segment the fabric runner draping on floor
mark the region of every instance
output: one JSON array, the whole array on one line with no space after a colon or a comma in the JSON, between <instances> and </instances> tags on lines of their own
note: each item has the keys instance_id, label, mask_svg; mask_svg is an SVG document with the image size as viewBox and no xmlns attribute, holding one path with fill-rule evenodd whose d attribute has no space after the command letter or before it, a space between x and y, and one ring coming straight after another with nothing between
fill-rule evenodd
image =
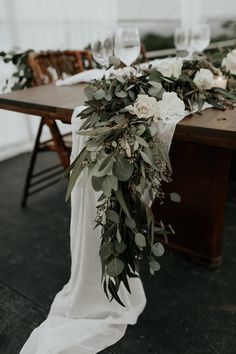
<instances>
[{"instance_id":1,"label":"fabric runner draping on floor","mask_svg":"<svg viewBox=\"0 0 236 354\"><path fill-rule=\"evenodd\" d=\"M19 354L92 354L97 353L118 341L125 333L128 324L135 324L146 303L146 299L141 280L137 278L129 279L132 296L128 293L123 284L120 285L119 296L126 305L125 309L114 301L109 302L104 293L101 281L102 272L99 254L100 240L100 228L94 229L94 222L96 214L96 205L97 195L92 188L90 180L84 171L80 176L73 190L71 200L72 207L71 222L71 251L72 263L70 280L56 296L53 302L47 319L36 329L32 333ZM183 117L175 117L168 121L158 123L157 137L161 140L166 153L169 151L176 125ZM82 149L86 141L84 137L77 134L81 123L80 119L76 116L86 107L78 107L74 112L72 117L73 143L71 162Z\"/></svg>"},{"instance_id":2,"label":"fabric runner draping on floor","mask_svg":"<svg viewBox=\"0 0 236 354\"><path fill-rule=\"evenodd\" d=\"M124 334L128 324L135 324L139 315L145 307L146 299L140 278L130 279L132 295L127 292L125 288L121 286L119 294L126 307L124 308L114 301L109 302L104 293L101 281L102 272L99 254L100 238L100 232L99 228L94 229L94 222L96 214L96 201L97 197L84 173L83 172L72 193L71 238L71 254L72 258L71 277L67 285L55 297L48 317L39 327L34 330L19 354L90 354L99 352L119 340ZM84 146L84 138L75 133L79 130L80 120L76 116L83 107L79 107L74 113L72 118L73 138L72 160Z\"/></svg>"}]
</instances>

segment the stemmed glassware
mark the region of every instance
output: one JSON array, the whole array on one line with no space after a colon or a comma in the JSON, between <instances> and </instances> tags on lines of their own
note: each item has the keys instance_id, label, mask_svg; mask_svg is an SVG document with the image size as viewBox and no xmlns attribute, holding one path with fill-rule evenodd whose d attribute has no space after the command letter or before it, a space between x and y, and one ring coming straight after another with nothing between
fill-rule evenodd
<instances>
[{"instance_id":1,"label":"stemmed glassware","mask_svg":"<svg viewBox=\"0 0 236 354\"><path fill-rule=\"evenodd\" d=\"M174 32L174 43L177 50L188 50L190 47L190 37L189 28L185 27L177 27Z\"/></svg>"},{"instance_id":2,"label":"stemmed glassware","mask_svg":"<svg viewBox=\"0 0 236 354\"><path fill-rule=\"evenodd\" d=\"M127 66L129 66L139 57L141 46L140 38L139 33L137 28L127 27L129 28L118 28L115 34L115 38L113 38L112 32L108 31L99 35L96 40L92 44L91 49L94 60L103 67L107 67L109 64L109 57L113 55L113 53Z\"/></svg>"},{"instance_id":3,"label":"stemmed glassware","mask_svg":"<svg viewBox=\"0 0 236 354\"><path fill-rule=\"evenodd\" d=\"M210 26L207 24L201 24L197 25L191 29L190 43L190 47L194 50L200 52L201 52L207 48L210 42Z\"/></svg>"},{"instance_id":4,"label":"stemmed glassware","mask_svg":"<svg viewBox=\"0 0 236 354\"><path fill-rule=\"evenodd\" d=\"M103 67L107 67L109 64L109 57L113 55L114 46L113 43L113 33L109 31L104 32L98 35L96 40L93 42L91 47L92 55L95 61Z\"/></svg>"},{"instance_id":5,"label":"stemmed glassware","mask_svg":"<svg viewBox=\"0 0 236 354\"><path fill-rule=\"evenodd\" d=\"M190 56L191 58L193 51L201 52L207 48L210 42L210 28L208 24L199 24L190 28L188 27L179 27L175 29L174 36L174 42L175 46L178 50L182 50L182 49L186 50L190 52Z\"/></svg>"},{"instance_id":6,"label":"stemmed glassware","mask_svg":"<svg viewBox=\"0 0 236 354\"><path fill-rule=\"evenodd\" d=\"M115 43L114 48L115 56L119 58L126 66L129 66L139 57L141 46L140 38L139 33L137 28L128 27L126 28L118 28L115 34Z\"/></svg>"}]
</instances>

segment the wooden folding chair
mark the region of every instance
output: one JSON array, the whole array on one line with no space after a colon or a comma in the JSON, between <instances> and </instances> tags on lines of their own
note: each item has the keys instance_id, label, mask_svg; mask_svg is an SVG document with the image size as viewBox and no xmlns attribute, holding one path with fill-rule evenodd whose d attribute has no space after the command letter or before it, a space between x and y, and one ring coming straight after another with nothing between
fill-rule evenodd
<instances>
[{"instance_id":1,"label":"wooden folding chair","mask_svg":"<svg viewBox=\"0 0 236 354\"><path fill-rule=\"evenodd\" d=\"M62 135L56 122L56 121L48 117L41 117L41 118L28 169L21 204L22 208L26 208L28 197L58 182L61 174L68 167L70 162L71 140L71 133ZM48 84L54 82L59 79L63 79L86 69L92 69L92 60L90 52L87 50L79 51L67 50L65 51L43 51L38 53L34 52L29 54L27 62L33 73L33 85L36 86ZM34 172L37 154L44 151L54 151L58 154L60 163L43 170L36 173ZM48 126L51 137L48 141L41 141L42 132L44 126Z\"/></svg>"}]
</instances>

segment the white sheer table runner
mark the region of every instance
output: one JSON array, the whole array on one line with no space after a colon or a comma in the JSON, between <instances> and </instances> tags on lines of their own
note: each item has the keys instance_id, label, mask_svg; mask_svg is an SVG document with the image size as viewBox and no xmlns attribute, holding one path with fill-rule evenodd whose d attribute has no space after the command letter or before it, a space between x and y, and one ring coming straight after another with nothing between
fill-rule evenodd
<instances>
[{"instance_id":1,"label":"white sheer table runner","mask_svg":"<svg viewBox=\"0 0 236 354\"><path fill-rule=\"evenodd\" d=\"M88 354L97 353L119 340L124 334L128 324L135 324L139 315L145 307L146 300L141 280L137 278L130 280L132 295L130 295L122 285L119 293L121 298L127 306L123 308L114 301L110 302L105 296L101 282L101 263L99 255L100 237L100 232L98 228L94 229L94 223L96 212L96 203L97 195L93 190L90 182L85 174L82 174L72 193L71 238L71 252L72 260L71 277L67 285L56 295L47 319L37 328L33 332L19 354ZM77 134L81 121L76 116L83 107L79 107L74 112L72 119L73 137L72 160L84 146L85 138Z\"/></svg>"},{"instance_id":2,"label":"white sheer table runner","mask_svg":"<svg viewBox=\"0 0 236 354\"><path fill-rule=\"evenodd\" d=\"M115 69L111 68L108 70L94 68L96 69L93 69L87 70L71 76L71 77L66 78L63 80L57 80L56 84L59 86L68 85L72 85L84 82L90 82L93 80L101 80L104 75L107 77L112 73L116 71ZM157 59L150 61L139 65L141 69L147 69L150 64L154 67L158 67L158 66L163 59ZM169 58L168 61L175 60L177 59L175 58ZM125 67L124 70L126 69Z\"/></svg>"}]
</instances>

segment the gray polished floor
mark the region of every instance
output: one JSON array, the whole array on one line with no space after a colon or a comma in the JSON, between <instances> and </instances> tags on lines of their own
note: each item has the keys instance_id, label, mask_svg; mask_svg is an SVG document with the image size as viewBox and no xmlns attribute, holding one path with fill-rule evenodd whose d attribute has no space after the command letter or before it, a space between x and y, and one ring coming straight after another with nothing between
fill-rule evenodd
<instances>
[{"instance_id":1,"label":"gray polished floor","mask_svg":"<svg viewBox=\"0 0 236 354\"><path fill-rule=\"evenodd\" d=\"M45 318L54 295L61 289L69 277L70 267L69 239L70 206L64 202L66 183L62 183L32 197L26 210L21 210L20 201L29 154L23 154L0 163L0 312L0 354L17 354L32 330ZM128 354L138 353L173 354L236 354L236 348L236 186L236 182L231 179L225 218L224 241L224 255L222 267L215 271L210 271L190 262L185 256L167 251L162 260L162 269L157 276L153 277L144 269L142 269L144 284L148 300L146 308L136 326L130 326L124 338L103 353ZM48 155L44 154L40 162L41 166L47 165Z\"/></svg>"}]
</instances>

